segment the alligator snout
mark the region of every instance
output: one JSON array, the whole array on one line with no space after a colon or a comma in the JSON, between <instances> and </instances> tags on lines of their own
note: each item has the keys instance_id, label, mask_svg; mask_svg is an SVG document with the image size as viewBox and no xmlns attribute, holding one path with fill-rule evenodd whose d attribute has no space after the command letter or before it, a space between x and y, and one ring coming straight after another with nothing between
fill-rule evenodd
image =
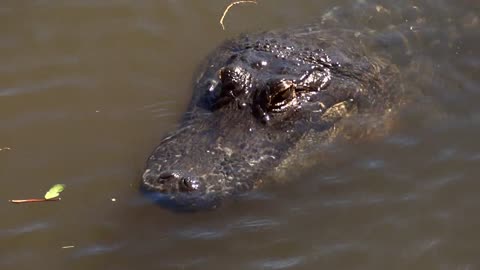
<instances>
[{"instance_id":1,"label":"alligator snout","mask_svg":"<svg viewBox=\"0 0 480 270\"><path fill-rule=\"evenodd\" d=\"M201 183L198 178L187 174L181 171L165 171L159 174L159 180L164 181L166 186L170 186L175 189L179 192L185 192L200 191L201 187Z\"/></svg>"},{"instance_id":2,"label":"alligator snout","mask_svg":"<svg viewBox=\"0 0 480 270\"><path fill-rule=\"evenodd\" d=\"M144 175L143 180L144 183L149 189L169 193L186 193L198 191L203 191L204 187L200 179L187 173L182 171L176 170L163 171L158 174L152 172L147 170Z\"/></svg>"}]
</instances>

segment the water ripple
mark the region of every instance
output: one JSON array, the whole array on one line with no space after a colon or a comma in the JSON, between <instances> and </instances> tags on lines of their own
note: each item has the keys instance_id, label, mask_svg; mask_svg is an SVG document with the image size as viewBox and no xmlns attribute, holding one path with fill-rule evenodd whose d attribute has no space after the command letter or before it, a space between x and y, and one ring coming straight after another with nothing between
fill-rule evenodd
<instances>
[{"instance_id":1,"label":"water ripple","mask_svg":"<svg viewBox=\"0 0 480 270\"><path fill-rule=\"evenodd\" d=\"M124 245L118 244L114 244L106 245L108 244L101 245L103 244L96 244L98 245L93 245L83 248L78 249L74 254L75 257L82 257L87 256L98 255L115 251L122 247Z\"/></svg>"},{"instance_id":2,"label":"water ripple","mask_svg":"<svg viewBox=\"0 0 480 270\"><path fill-rule=\"evenodd\" d=\"M296 257L292 257L284 259L276 259L262 260L254 263L254 267L262 269L285 269L297 266L303 262L304 262L305 258L303 256L300 256Z\"/></svg>"},{"instance_id":3,"label":"water ripple","mask_svg":"<svg viewBox=\"0 0 480 270\"><path fill-rule=\"evenodd\" d=\"M337 243L333 243L329 245L323 245L319 246L314 250L317 252L315 252L317 256L332 256L330 255L345 253L355 251L364 250L367 248L366 247L360 244L352 242L346 243L348 242L339 242Z\"/></svg>"},{"instance_id":4,"label":"water ripple","mask_svg":"<svg viewBox=\"0 0 480 270\"><path fill-rule=\"evenodd\" d=\"M91 80L86 78L78 77L70 77L72 78L67 78L51 80L46 81L42 82L38 82L33 85L20 86L11 88L6 88L0 89L0 96L16 96L21 94L25 94L43 91L54 88L62 87L66 87L72 85L82 85L82 87L91 88Z\"/></svg>"},{"instance_id":5,"label":"water ripple","mask_svg":"<svg viewBox=\"0 0 480 270\"><path fill-rule=\"evenodd\" d=\"M420 139L415 137L400 135L393 135L385 140L387 143L404 147L410 147L418 145L420 143Z\"/></svg>"},{"instance_id":6,"label":"water ripple","mask_svg":"<svg viewBox=\"0 0 480 270\"><path fill-rule=\"evenodd\" d=\"M225 236L225 232L224 232L220 230L214 230L198 228L195 228L191 229L183 230L177 233L182 237L191 239L195 239L208 240L221 238Z\"/></svg>"},{"instance_id":7,"label":"water ripple","mask_svg":"<svg viewBox=\"0 0 480 270\"><path fill-rule=\"evenodd\" d=\"M256 219L250 218L248 219L242 220L231 226L233 228L239 229L243 228L250 229L261 229L274 227L280 225L280 223L271 219Z\"/></svg>"},{"instance_id":8,"label":"water ripple","mask_svg":"<svg viewBox=\"0 0 480 270\"><path fill-rule=\"evenodd\" d=\"M385 162L384 160L376 159L366 159L362 161L361 161L359 165L362 168L372 170L381 169L385 167Z\"/></svg>"},{"instance_id":9,"label":"water ripple","mask_svg":"<svg viewBox=\"0 0 480 270\"><path fill-rule=\"evenodd\" d=\"M0 236L14 236L32 232L37 231L43 230L48 228L52 225L47 222L36 222L34 223L28 224L23 226L19 226L13 229L10 229L0 230Z\"/></svg>"}]
</instances>

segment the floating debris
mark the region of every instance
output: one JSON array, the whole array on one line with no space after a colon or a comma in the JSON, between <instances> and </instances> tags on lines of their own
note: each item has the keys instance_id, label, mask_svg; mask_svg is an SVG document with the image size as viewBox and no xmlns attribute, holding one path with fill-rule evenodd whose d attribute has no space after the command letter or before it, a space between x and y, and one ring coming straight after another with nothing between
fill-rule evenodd
<instances>
[{"instance_id":1,"label":"floating debris","mask_svg":"<svg viewBox=\"0 0 480 270\"><path fill-rule=\"evenodd\" d=\"M24 203L43 202L59 201L62 199L58 197L63 190L64 190L65 186L64 184L56 184L49 189L43 198L23 199L19 199L9 200L9 202L14 203Z\"/></svg>"},{"instance_id":2,"label":"floating debris","mask_svg":"<svg viewBox=\"0 0 480 270\"><path fill-rule=\"evenodd\" d=\"M14 203L28 203L39 202L43 202L60 201L61 199L62 198L47 199L43 199L39 198L37 199L31 198L33 199L25 199L13 200L9 200L9 202Z\"/></svg>"},{"instance_id":3,"label":"floating debris","mask_svg":"<svg viewBox=\"0 0 480 270\"><path fill-rule=\"evenodd\" d=\"M221 24L223 30L225 30L225 25L224 27L223 21L226 15L230 9L231 8L235 5L240 4L249 3L253 4L257 4L257 1L255 0L245 0L241 1L237 1L233 2L229 5L227 7L224 11L224 12L221 18L220 19L219 23Z\"/></svg>"},{"instance_id":4,"label":"floating debris","mask_svg":"<svg viewBox=\"0 0 480 270\"><path fill-rule=\"evenodd\" d=\"M48 200L51 199L58 197L63 190L64 190L65 186L64 184L57 184L53 186L52 186L49 191L45 194L44 198Z\"/></svg>"}]
</instances>

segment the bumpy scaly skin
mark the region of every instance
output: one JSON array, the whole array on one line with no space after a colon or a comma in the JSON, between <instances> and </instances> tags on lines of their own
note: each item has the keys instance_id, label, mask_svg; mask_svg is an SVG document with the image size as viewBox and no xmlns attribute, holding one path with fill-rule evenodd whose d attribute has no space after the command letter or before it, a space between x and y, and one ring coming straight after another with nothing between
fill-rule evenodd
<instances>
[{"instance_id":1,"label":"bumpy scaly skin","mask_svg":"<svg viewBox=\"0 0 480 270\"><path fill-rule=\"evenodd\" d=\"M320 29L306 27L301 31L294 29L287 31L269 32L243 36L224 43L211 54L194 85L192 101L179 129L166 137L154 151L148 160L142 183L143 188L177 205L191 207L215 206L222 198L253 189L277 168L287 166L299 145L305 148L333 135L335 125L352 112L361 113L382 113L393 105L400 95L397 69L386 59L365 50L364 45L371 38L357 32L334 29Z\"/></svg>"}]
</instances>

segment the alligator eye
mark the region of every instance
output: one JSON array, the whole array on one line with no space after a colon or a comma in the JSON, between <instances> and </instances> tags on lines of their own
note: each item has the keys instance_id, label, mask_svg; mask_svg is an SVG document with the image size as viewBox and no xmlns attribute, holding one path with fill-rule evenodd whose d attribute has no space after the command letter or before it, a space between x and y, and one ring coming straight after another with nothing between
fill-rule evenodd
<instances>
[{"instance_id":1,"label":"alligator eye","mask_svg":"<svg viewBox=\"0 0 480 270\"><path fill-rule=\"evenodd\" d=\"M319 91L325 89L329 84L331 80L331 76L330 71L328 68L321 68L320 70L316 70L310 71L303 75L298 85L298 88L305 91Z\"/></svg>"},{"instance_id":2,"label":"alligator eye","mask_svg":"<svg viewBox=\"0 0 480 270\"><path fill-rule=\"evenodd\" d=\"M220 91L214 94L215 101L214 104L214 108L219 108L242 96L243 95L248 94L251 87L252 76L249 72L242 68L237 66L228 66L221 69L218 74L220 81Z\"/></svg>"},{"instance_id":3,"label":"alligator eye","mask_svg":"<svg viewBox=\"0 0 480 270\"><path fill-rule=\"evenodd\" d=\"M281 79L280 81L270 84L265 93L265 103L263 107L268 111L276 112L280 112L285 111L285 109L292 105L296 101L295 84L290 80Z\"/></svg>"}]
</instances>

